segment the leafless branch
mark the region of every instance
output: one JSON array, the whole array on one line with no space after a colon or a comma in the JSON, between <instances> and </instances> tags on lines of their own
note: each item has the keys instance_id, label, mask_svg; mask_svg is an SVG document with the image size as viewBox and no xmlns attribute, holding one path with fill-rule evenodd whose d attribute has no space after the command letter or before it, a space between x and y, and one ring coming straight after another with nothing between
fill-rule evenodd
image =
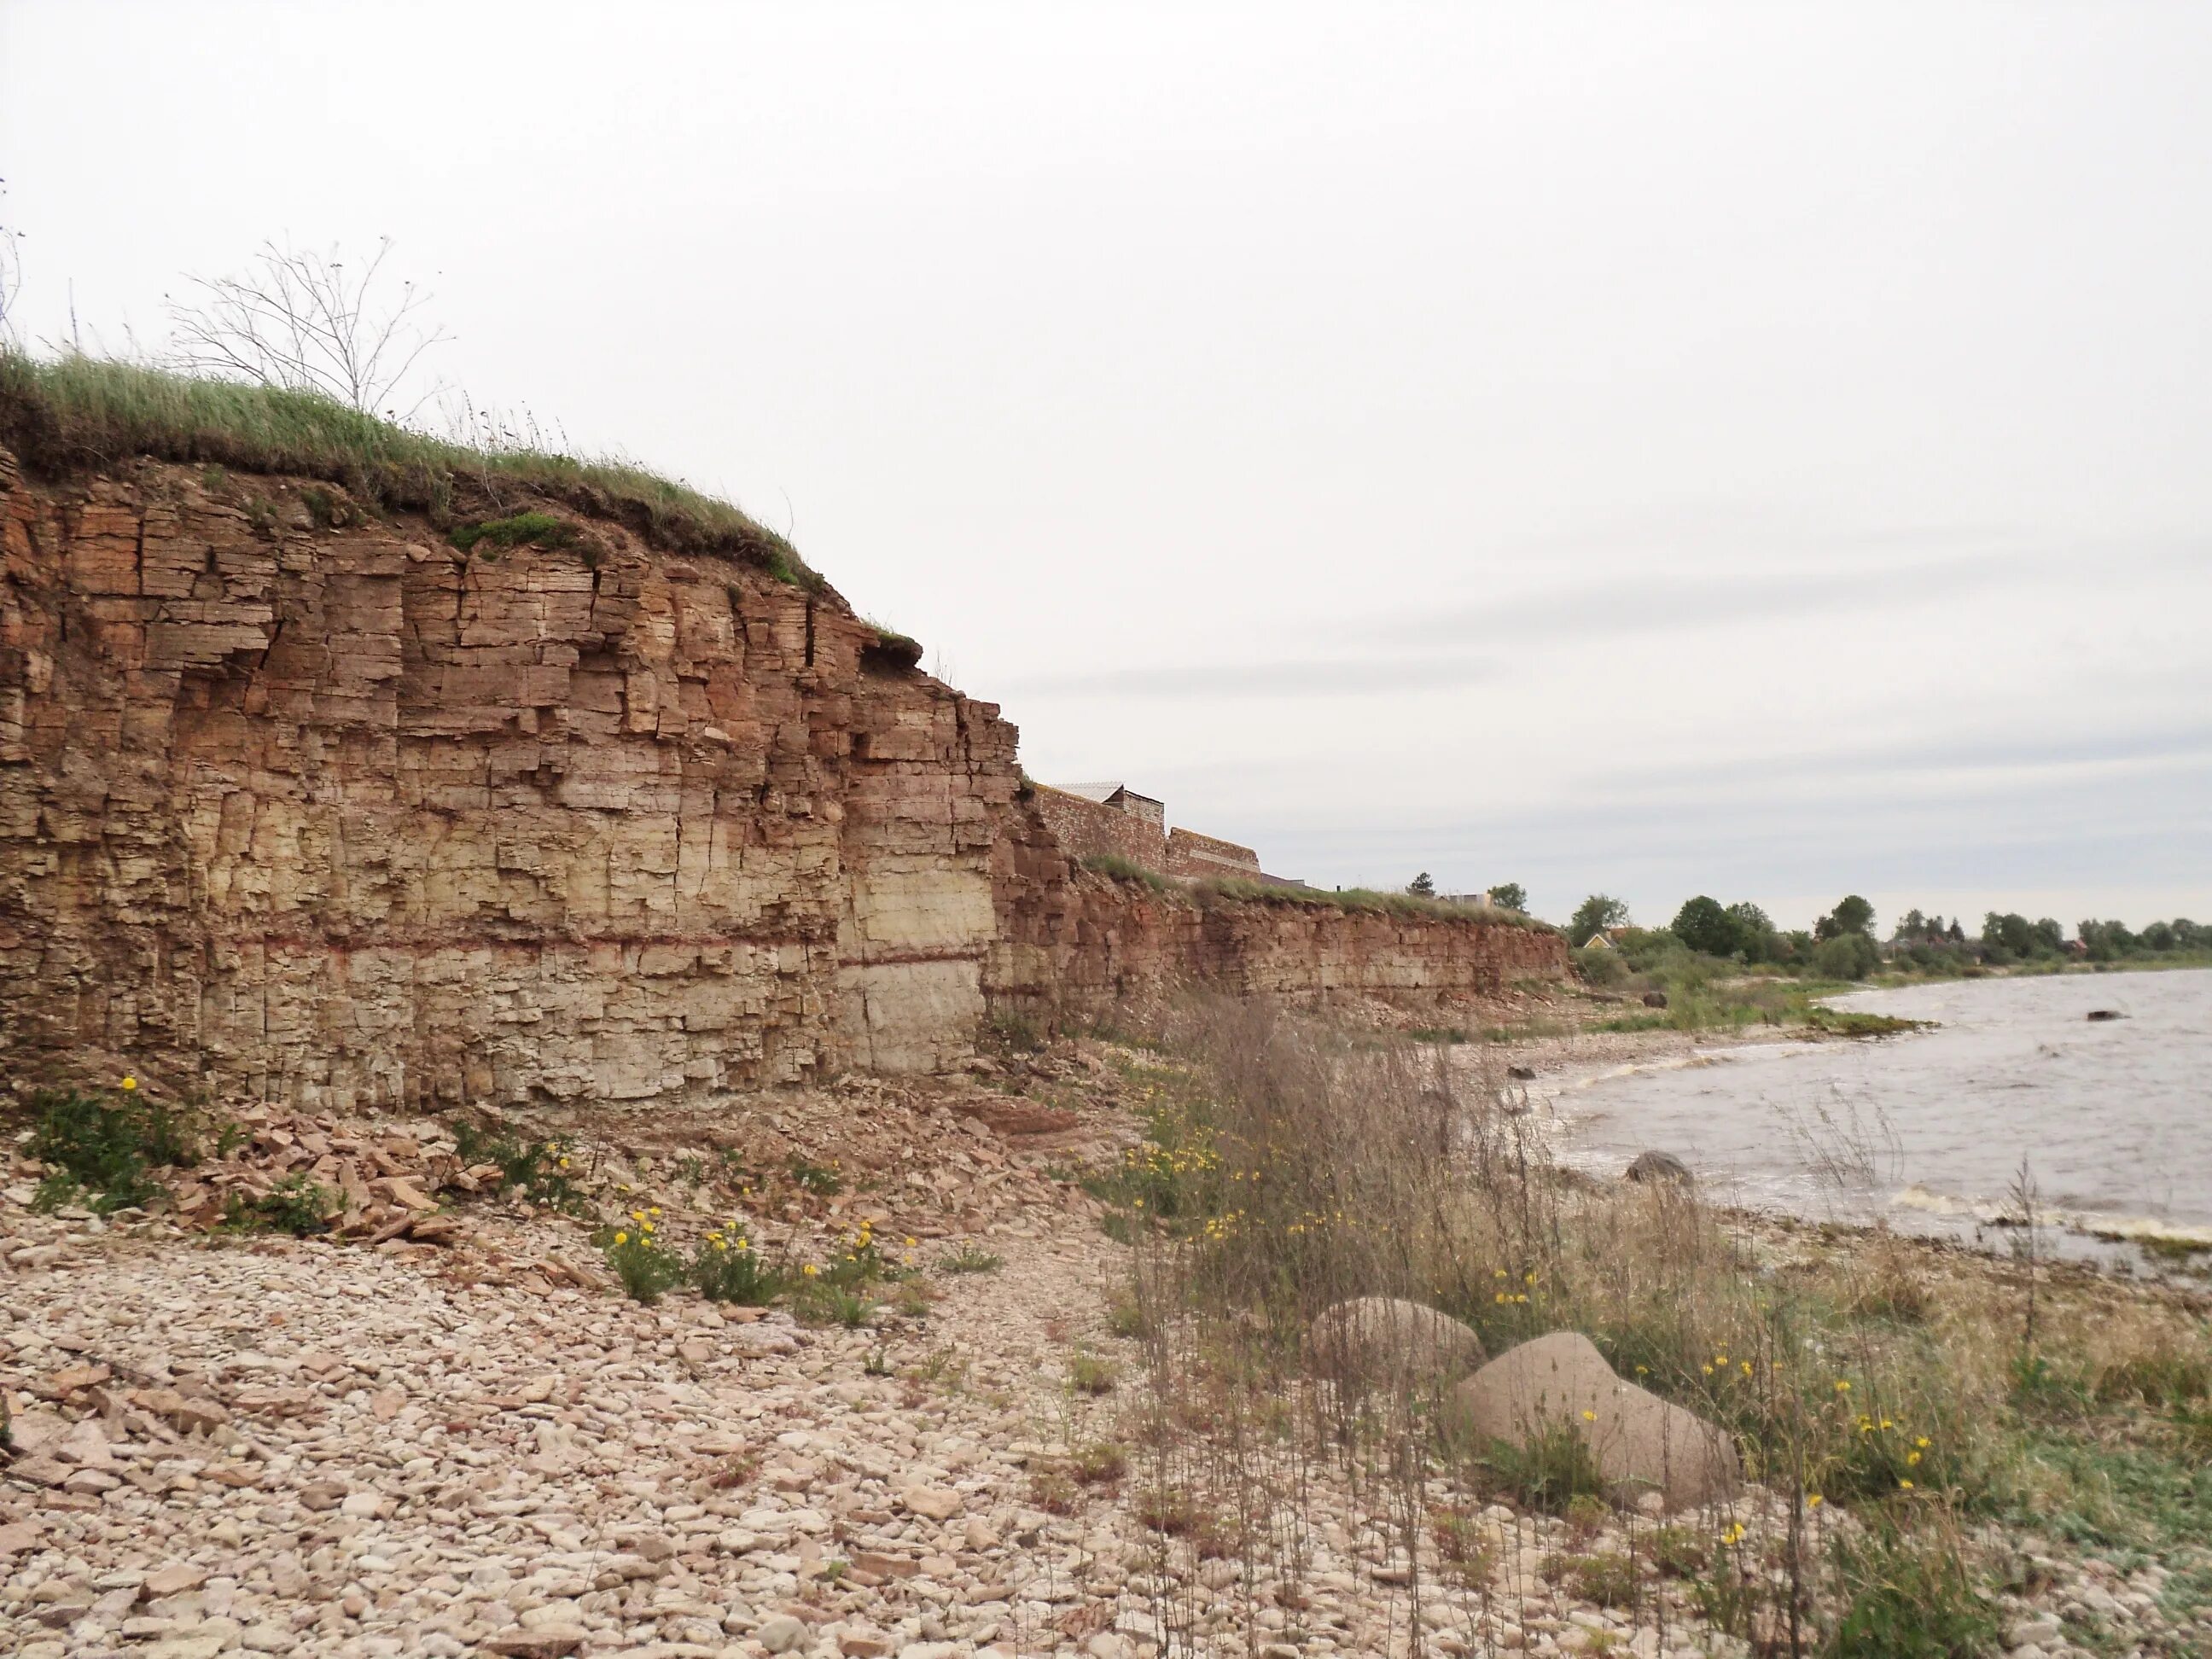
<instances>
[{"instance_id":1,"label":"leafless branch","mask_svg":"<svg viewBox=\"0 0 2212 1659\"><path fill-rule=\"evenodd\" d=\"M379 282L393 243L386 237L350 268L337 247L319 253L265 242L246 275L192 281L197 303L170 302L173 350L182 366L191 369L323 395L359 410L402 419L410 418L439 387L427 386L402 409L392 405L425 353L451 337L441 326L425 327L420 315L433 296L410 282Z\"/></svg>"}]
</instances>

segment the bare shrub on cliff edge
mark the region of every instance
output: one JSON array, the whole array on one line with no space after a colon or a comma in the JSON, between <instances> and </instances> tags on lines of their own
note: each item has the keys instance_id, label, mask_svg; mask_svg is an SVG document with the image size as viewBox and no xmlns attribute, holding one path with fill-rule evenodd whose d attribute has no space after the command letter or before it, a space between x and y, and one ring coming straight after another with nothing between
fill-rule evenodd
<instances>
[{"instance_id":1,"label":"bare shrub on cliff edge","mask_svg":"<svg viewBox=\"0 0 2212 1659\"><path fill-rule=\"evenodd\" d=\"M402 410L389 406L427 351L451 338L441 326L424 327L420 315L433 297L410 281L387 279L383 270L394 244L386 237L369 252L348 260L337 246L318 252L266 241L244 275L191 279L197 302L169 301L173 351L181 368L325 397L361 411L406 421L439 387L427 387Z\"/></svg>"}]
</instances>

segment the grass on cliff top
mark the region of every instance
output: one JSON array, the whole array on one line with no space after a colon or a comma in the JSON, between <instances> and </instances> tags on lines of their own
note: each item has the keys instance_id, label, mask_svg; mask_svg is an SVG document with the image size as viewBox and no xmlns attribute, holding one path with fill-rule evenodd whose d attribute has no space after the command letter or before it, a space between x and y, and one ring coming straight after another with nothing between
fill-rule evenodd
<instances>
[{"instance_id":1,"label":"grass on cliff top","mask_svg":"<svg viewBox=\"0 0 2212 1659\"><path fill-rule=\"evenodd\" d=\"M1083 868L1116 880L1140 884L1156 894L1172 895L1181 890L1200 906L1223 902L1250 902L1311 908L1333 908L1352 913L1382 914L1512 927L1542 933L1556 933L1558 929L1519 912L1489 907L1456 903L1400 892L1359 889L1322 890L1219 876L1186 883L1169 878L1123 855L1107 853L1085 855L1079 860Z\"/></svg>"},{"instance_id":2,"label":"grass on cliff top","mask_svg":"<svg viewBox=\"0 0 2212 1659\"><path fill-rule=\"evenodd\" d=\"M1352 912L1478 922L1554 933L1558 929L1520 912L1493 907L1453 902L1402 892L1358 889L1331 890L1278 885L1236 878L1210 878L1194 884L1194 892L1201 904L1215 899L1316 908L1331 908Z\"/></svg>"},{"instance_id":3,"label":"grass on cliff top","mask_svg":"<svg viewBox=\"0 0 2212 1659\"><path fill-rule=\"evenodd\" d=\"M515 511L520 494L538 494L583 514L619 522L650 543L672 552L720 555L757 565L779 579L815 592L825 586L786 540L730 504L619 459L587 460L532 448L477 449L409 429L313 394L171 373L136 364L73 354L47 360L0 349L0 441L34 471L56 476L114 465L137 456L325 479L388 510L421 512L444 528L489 506L495 517Z\"/></svg>"}]
</instances>

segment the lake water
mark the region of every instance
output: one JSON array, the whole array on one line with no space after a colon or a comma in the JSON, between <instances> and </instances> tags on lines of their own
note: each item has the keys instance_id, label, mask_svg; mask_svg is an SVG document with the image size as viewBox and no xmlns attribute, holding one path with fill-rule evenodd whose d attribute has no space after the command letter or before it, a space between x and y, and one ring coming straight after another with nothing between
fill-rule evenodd
<instances>
[{"instance_id":1,"label":"lake water","mask_svg":"<svg viewBox=\"0 0 2212 1659\"><path fill-rule=\"evenodd\" d=\"M1938 1021L1936 1030L1881 1040L1700 1049L1688 1058L1572 1079L1546 1095L1562 1130L1564 1156L1580 1167L1615 1176L1635 1153L1653 1147L1680 1155L1717 1196L1812 1217L1863 1221L1881 1216L1902 1229L1973 1236L2010 1211L2009 1190L2026 1158L2043 1206L2060 1229L2212 1243L2212 969L1952 981L1839 997L1835 1006ZM2092 1009L2118 1009L2124 1019L2089 1022Z\"/></svg>"}]
</instances>

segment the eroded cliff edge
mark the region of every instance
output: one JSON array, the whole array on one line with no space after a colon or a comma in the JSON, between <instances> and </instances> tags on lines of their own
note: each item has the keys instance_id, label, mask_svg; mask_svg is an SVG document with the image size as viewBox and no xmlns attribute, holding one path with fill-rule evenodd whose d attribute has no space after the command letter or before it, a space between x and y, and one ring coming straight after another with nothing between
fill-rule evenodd
<instances>
[{"instance_id":1,"label":"eroded cliff edge","mask_svg":"<svg viewBox=\"0 0 2212 1659\"><path fill-rule=\"evenodd\" d=\"M144 459L92 475L33 476L0 451L0 1045L14 1066L89 1051L158 1060L179 1078L311 1104L709 1097L828 1070L933 1071L969 1054L987 1007L1048 1013L1107 1002L1165 979L1202 976L1240 990L1325 995L1342 989L1431 1000L1562 969L1552 935L1471 922L1422 922L1318 908L1192 901L1074 872L1021 795L1013 731L994 708L934 681L831 592L809 590L738 558L671 552L560 505L507 498L499 510L551 506L571 529L559 545L454 545L419 515L379 512L325 480L225 473Z\"/></svg>"}]
</instances>

